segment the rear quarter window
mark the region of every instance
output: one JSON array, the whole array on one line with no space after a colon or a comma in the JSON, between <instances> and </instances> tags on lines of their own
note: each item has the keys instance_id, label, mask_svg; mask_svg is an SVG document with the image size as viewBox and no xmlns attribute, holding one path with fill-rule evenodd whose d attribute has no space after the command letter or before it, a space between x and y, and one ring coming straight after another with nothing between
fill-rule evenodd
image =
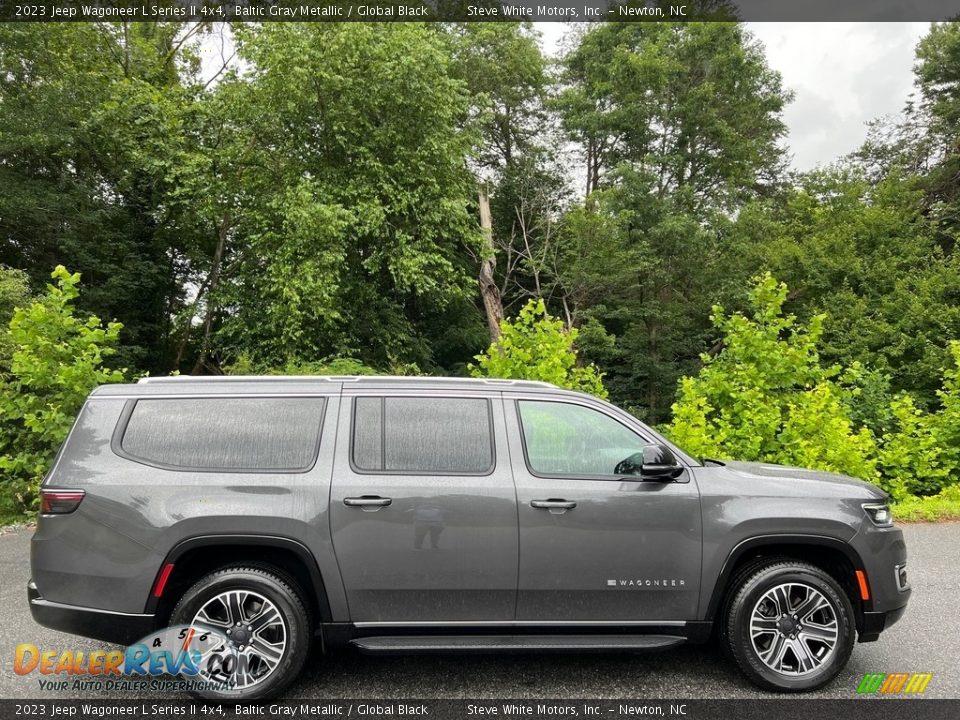
<instances>
[{"instance_id":1,"label":"rear quarter window","mask_svg":"<svg viewBox=\"0 0 960 720\"><path fill-rule=\"evenodd\" d=\"M360 472L418 474L484 475L492 471L494 463L490 401L484 398L426 398L397 396L393 397L364 397L355 399L352 444L352 463Z\"/></svg>"},{"instance_id":2,"label":"rear quarter window","mask_svg":"<svg viewBox=\"0 0 960 720\"><path fill-rule=\"evenodd\" d=\"M317 397L258 398L236 398L140 399L124 414L114 446L118 454L142 463L173 469L213 471L257 471L302 472L310 469L315 461L319 445L325 400Z\"/></svg>"}]
</instances>

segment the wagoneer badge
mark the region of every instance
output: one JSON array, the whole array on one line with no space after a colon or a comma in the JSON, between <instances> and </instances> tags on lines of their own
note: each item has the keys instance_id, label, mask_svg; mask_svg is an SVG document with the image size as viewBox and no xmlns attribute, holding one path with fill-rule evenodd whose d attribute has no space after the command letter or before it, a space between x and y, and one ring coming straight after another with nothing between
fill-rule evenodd
<instances>
[{"instance_id":1,"label":"wagoneer badge","mask_svg":"<svg viewBox=\"0 0 960 720\"><path fill-rule=\"evenodd\" d=\"M654 587L663 588L680 587L685 586L685 580L681 579L665 579L607 579L607 586L612 587Z\"/></svg>"}]
</instances>

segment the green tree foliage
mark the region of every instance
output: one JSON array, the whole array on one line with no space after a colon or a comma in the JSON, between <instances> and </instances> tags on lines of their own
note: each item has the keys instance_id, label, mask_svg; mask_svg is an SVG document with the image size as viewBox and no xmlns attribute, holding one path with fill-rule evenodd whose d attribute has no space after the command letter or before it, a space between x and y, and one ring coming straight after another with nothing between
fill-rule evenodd
<instances>
[{"instance_id":1,"label":"green tree foliage","mask_svg":"<svg viewBox=\"0 0 960 720\"><path fill-rule=\"evenodd\" d=\"M780 112L790 95L782 89L779 75L767 66L762 50L741 25L734 23L634 23L601 25L586 32L575 49L564 59L565 87L556 100L565 130L581 145L586 159L589 200L573 219L580 227L592 212L588 227L605 230L590 259L607 254L622 260L601 276L591 269L592 261L575 263L565 269L571 296L590 286L599 304L573 309L576 319L593 318L613 339L615 352L603 358L585 346L586 355L604 364L614 399L646 408L650 420L666 420L678 376L693 370L710 333L706 320L710 305L740 293L740 284L749 274L738 274L739 261L725 249L725 234L730 212L743 201L769 189L784 164L778 142L785 131Z\"/></svg>"},{"instance_id":2,"label":"green tree foliage","mask_svg":"<svg viewBox=\"0 0 960 720\"><path fill-rule=\"evenodd\" d=\"M185 27L178 23L20 23L0 26L0 187L0 254L8 263L28 271L37 287L61 261L82 273L86 281L80 309L122 320L125 328L117 360L155 371L169 364L167 343L171 310L175 310L183 293L179 256L194 238L172 213L167 196L183 163L184 146L190 142L188 110L194 93L197 64L192 42L206 26Z\"/></svg>"},{"instance_id":3,"label":"green tree foliage","mask_svg":"<svg viewBox=\"0 0 960 720\"><path fill-rule=\"evenodd\" d=\"M96 316L81 316L77 311L79 274L71 274L61 265L51 274L56 284L47 286L47 293L30 305L16 309L9 324L9 336L14 347L9 374L0 380L0 470L2 474L1 502L22 512L36 509L38 486L88 394L98 384L123 381L123 371L106 369L103 360L115 352L121 328L119 323L111 322L104 326Z\"/></svg>"},{"instance_id":4,"label":"green tree foliage","mask_svg":"<svg viewBox=\"0 0 960 720\"><path fill-rule=\"evenodd\" d=\"M816 347L822 333L823 316L815 316L806 326L798 324L795 316L782 312L787 296L787 286L766 275L758 279L750 293L751 318L738 312L727 316L721 307L714 307L712 321L723 337L723 349L715 356L704 355L700 374L682 379L669 434L680 445L695 455L781 463L839 472L869 480L877 480L875 439L869 429L856 429L844 404L844 392L838 381L839 367L823 367Z\"/></svg>"},{"instance_id":5,"label":"green tree foliage","mask_svg":"<svg viewBox=\"0 0 960 720\"><path fill-rule=\"evenodd\" d=\"M28 276L22 271L0 266L0 377L4 376L10 369L10 364L15 346L8 330L9 324L16 308L28 305L31 298Z\"/></svg>"},{"instance_id":6,"label":"green tree foliage","mask_svg":"<svg viewBox=\"0 0 960 720\"><path fill-rule=\"evenodd\" d=\"M574 348L578 333L576 329L567 330L563 322L550 316L542 300L529 300L514 321L504 321L501 326L501 338L484 353L476 357L478 364L470 368L473 377L484 377L538 380L552 383L558 386L586 392L602 398L608 396L602 381L602 375L594 365L580 365Z\"/></svg>"},{"instance_id":7,"label":"green tree foliage","mask_svg":"<svg viewBox=\"0 0 960 720\"><path fill-rule=\"evenodd\" d=\"M949 361L948 340L960 336L960 255L945 253L927 216L923 213L922 190L913 182L893 175L873 184L853 169L840 167L805 175L797 188L772 199L753 202L743 209L730 233L730 243L746 266L766 269L791 287L788 307L803 320L819 314L826 314L820 349L825 361L846 366L858 362L889 378L890 392L913 391L925 406L933 402L943 368ZM876 399L885 406L890 397Z\"/></svg>"},{"instance_id":8,"label":"green tree foliage","mask_svg":"<svg viewBox=\"0 0 960 720\"><path fill-rule=\"evenodd\" d=\"M930 30L917 46L915 72L921 95L921 110L928 122L926 148L929 153L930 171L923 177L923 183L928 192L930 213L942 233L941 239L947 249L955 249L957 233L960 228L960 117L960 22L932 23Z\"/></svg>"},{"instance_id":9,"label":"green tree foliage","mask_svg":"<svg viewBox=\"0 0 960 720\"><path fill-rule=\"evenodd\" d=\"M472 22L453 25L451 35L453 54L452 74L465 83L470 96L469 110L472 124L478 126L482 139L482 146L477 158L479 165L496 170L507 168L532 149L541 146L543 139L543 123L547 120L544 104L548 88L547 62L540 49L532 23L493 23Z\"/></svg>"},{"instance_id":10,"label":"green tree foliage","mask_svg":"<svg viewBox=\"0 0 960 720\"><path fill-rule=\"evenodd\" d=\"M901 395L894 400L891 407L893 419L879 456L879 462L885 486L896 498L903 498L912 495L933 495L945 487L960 484L960 341L951 343L952 366L945 371L942 389L937 391L938 405L931 413L918 409L911 395Z\"/></svg>"},{"instance_id":11,"label":"green tree foliage","mask_svg":"<svg viewBox=\"0 0 960 720\"><path fill-rule=\"evenodd\" d=\"M767 274L757 280L750 294L751 317L738 313L726 315L721 307L714 308L713 322L722 335L722 348L716 356L704 355L700 374L682 379L669 433L674 440L694 454L709 457L772 462L839 472L881 484L896 500L935 495L960 483L960 341L950 343L951 365L945 370L935 409L929 412L918 408L912 396L903 392L892 400L883 415L881 434L876 435L856 417L864 393L870 391L870 372L857 363L843 370L838 365L824 366L817 348L827 318L817 314L805 325L783 310L788 295L787 287Z\"/></svg>"},{"instance_id":12,"label":"green tree foliage","mask_svg":"<svg viewBox=\"0 0 960 720\"><path fill-rule=\"evenodd\" d=\"M292 359L311 361L332 355L354 357L369 365L386 366L393 362L414 362L430 368L438 364L431 342L450 324L467 325L480 319L472 302L476 291L470 250L478 247L480 233L468 207L475 190L464 162L475 140L458 126L469 105L464 84L451 77L449 48L445 39L431 28L413 24L268 24L239 34L240 53L252 70L236 87L242 106L257 109L248 120L253 171L243 177L251 199L225 257L232 268L221 297L222 325L215 340L227 357L246 353L259 362L277 365Z\"/></svg>"}]
</instances>

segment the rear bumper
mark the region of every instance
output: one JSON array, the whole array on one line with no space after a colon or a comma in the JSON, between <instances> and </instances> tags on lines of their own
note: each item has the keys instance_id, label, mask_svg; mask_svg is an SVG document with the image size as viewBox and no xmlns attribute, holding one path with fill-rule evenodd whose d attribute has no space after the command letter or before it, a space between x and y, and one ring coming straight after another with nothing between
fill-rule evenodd
<instances>
[{"instance_id":1,"label":"rear bumper","mask_svg":"<svg viewBox=\"0 0 960 720\"><path fill-rule=\"evenodd\" d=\"M27 593L31 614L35 622L46 627L60 631L104 641L114 644L129 645L149 634L155 627L155 616L151 614L131 614L100 610L54 602L44 599L34 583L30 581L27 587Z\"/></svg>"}]
</instances>

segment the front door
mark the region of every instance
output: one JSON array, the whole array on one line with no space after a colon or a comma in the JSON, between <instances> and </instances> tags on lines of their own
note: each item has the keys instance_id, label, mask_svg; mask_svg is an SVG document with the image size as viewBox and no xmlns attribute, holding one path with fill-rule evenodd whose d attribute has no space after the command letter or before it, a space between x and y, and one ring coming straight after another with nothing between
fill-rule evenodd
<instances>
[{"instance_id":1,"label":"front door","mask_svg":"<svg viewBox=\"0 0 960 720\"><path fill-rule=\"evenodd\" d=\"M332 538L353 622L403 623L467 621L512 621L515 611L518 543L516 500L504 428L501 396L442 397L421 392L414 396L356 395L343 401L330 501Z\"/></svg>"},{"instance_id":2,"label":"front door","mask_svg":"<svg viewBox=\"0 0 960 720\"><path fill-rule=\"evenodd\" d=\"M646 482L614 474L616 465L652 441L642 435L642 426L616 414L609 406L588 400L525 398L507 398L506 414L511 445L517 489L520 536L520 556L517 620L548 622L684 621L696 619L701 563L701 521L699 492L689 470L673 482Z\"/></svg>"}]
</instances>

